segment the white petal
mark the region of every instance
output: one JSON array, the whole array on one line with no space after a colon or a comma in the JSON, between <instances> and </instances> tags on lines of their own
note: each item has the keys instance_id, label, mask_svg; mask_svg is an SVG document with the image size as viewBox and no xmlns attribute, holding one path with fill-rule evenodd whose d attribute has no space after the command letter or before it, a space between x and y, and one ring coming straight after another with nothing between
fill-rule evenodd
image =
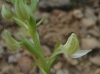
<instances>
[{"instance_id":1,"label":"white petal","mask_svg":"<svg viewBox=\"0 0 100 74\"><path fill-rule=\"evenodd\" d=\"M85 55L89 52L93 50L79 50L74 53L75 54L69 55L69 56L73 58L78 58Z\"/></svg>"}]
</instances>

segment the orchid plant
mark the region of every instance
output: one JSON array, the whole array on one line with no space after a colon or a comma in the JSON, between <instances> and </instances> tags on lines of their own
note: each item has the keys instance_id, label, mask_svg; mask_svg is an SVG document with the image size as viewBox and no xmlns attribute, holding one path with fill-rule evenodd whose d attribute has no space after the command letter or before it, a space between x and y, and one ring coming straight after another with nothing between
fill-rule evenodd
<instances>
[{"instance_id":1,"label":"orchid plant","mask_svg":"<svg viewBox=\"0 0 100 74\"><path fill-rule=\"evenodd\" d=\"M78 50L79 46L79 42L77 37L73 32L71 35L68 39L65 45L59 44L61 43L57 41L56 47L54 51L50 57L46 58L45 59L44 54L42 50L40 42L39 37L37 30L37 27L42 23L45 18L42 18L37 24L36 22L36 18L35 20L34 14L36 7L39 1L40 0L29 0L31 1L27 0L7 0L7 2L11 2L14 6L15 10L14 12L6 8L4 4L2 7L2 12L1 10L2 16L3 18L8 19L12 19L21 27L25 28L25 30L28 36L30 36L32 38L33 42L29 40L20 34L18 34L20 40L18 41L17 41L13 38L11 36L7 30L4 30L4 38L8 48L12 51L15 51L19 49L19 48L23 48L23 47L27 49L31 54L35 62L35 66L36 64L42 72L44 74L50 74L50 69L53 65L57 58L58 58L59 54L63 54L67 57L78 58L86 54L92 50Z\"/></svg>"}]
</instances>

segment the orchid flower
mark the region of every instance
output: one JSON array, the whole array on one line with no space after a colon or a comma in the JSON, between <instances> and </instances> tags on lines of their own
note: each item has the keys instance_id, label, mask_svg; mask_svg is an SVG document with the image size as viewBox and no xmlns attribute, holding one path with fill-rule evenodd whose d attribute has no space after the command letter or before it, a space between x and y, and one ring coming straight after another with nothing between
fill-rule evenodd
<instances>
[{"instance_id":1,"label":"orchid flower","mask_svg":"<svg viewBox=\"0 0 100 74\"><path fill-rule=\"evenodd\" d=\"M61 48L60 52L63 53L64 53L64 54L67 58L68 56L74 58L78 58L85 55L89 52L91 51L91 49L87 50L78 50L79 46L79 42L78 39L74 33L72 33L70 37L69 36L68 40L65 45L61 45L60 48Z\"/></svg>"}]
</instances>

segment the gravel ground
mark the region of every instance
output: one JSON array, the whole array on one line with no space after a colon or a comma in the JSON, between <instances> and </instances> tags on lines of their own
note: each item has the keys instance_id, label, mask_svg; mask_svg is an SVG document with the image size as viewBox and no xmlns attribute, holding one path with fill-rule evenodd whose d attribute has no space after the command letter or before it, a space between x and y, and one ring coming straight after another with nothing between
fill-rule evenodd
<instances>
[{"instance_id":1,"label":"gravel ground","mask_svg":"<svg viewBox=\"0 0 100 74\"><path fill-rule=\"evenodd\" d=\"M48 5L47 5L47 9L42 9L44 8L40 9L41 4L39 7L36 11L35 14L35 16L38 22L43 16L45 16L47 17L45 21L39 26L37 30L38 30L40 37L41 42L45 57L47 57L51 55L55 47L55 43L57 39L58 40L63 44L65 43L70 35L70 34L74 32L77 36L79 40L80 44L80 45L79 49L83 50L87 49L94 49L90 53L82 57L77 59L68 58L64 57L66 56L60 55L55 64L51 69L51 74L100 74L100 1L98 0L94 1L92 0L88 0L92 3L92 7L91 5L78 6L78 7L76 6L71 9L67 11L67 7L65 11L57 8L53 7L52 11L48 12L47 11L48 8L49 9ZM7 47L3 39L3 30L4 28L10 31L12 36L16 39L18 40L18 38L16 34L21 28L18 26L11 20L7 20L2 18L1 13L0 15L0 74L42 74L38 69L36 66L32 67L31 64L34 63L34 60L31 55L28 51L23 49L19 49L19 51L15 53L12 53ZM0 0L0 12L1 10L2 4L5 4L7 7L12 9L13 11L13 7L9 4L4 1L6 0ZM26 37L28 36L26 34L22 34ZM39 4L43 1L41 0ZM53 0L51 1L51 5ZM31 40L29 37L28 38ZM54 0L55 1L57 0Z\"/></svg>"}]
</instances>

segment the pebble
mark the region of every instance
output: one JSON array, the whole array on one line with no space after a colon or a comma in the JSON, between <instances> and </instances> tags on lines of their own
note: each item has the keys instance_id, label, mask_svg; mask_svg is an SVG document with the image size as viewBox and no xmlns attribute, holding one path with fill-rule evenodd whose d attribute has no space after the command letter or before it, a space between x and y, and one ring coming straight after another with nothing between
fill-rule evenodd
<instances>
[{"instance_id":1,"label":"pebble","mask_svg":"<svg viewBox=\"0 0 100 74\"><path fill-rule=\"evenodd\" d=\"M55 64L54 67L55 70L60 70L62 66L62 62L59 62Z\"/></svg>"},{"instance_id":2,"label":"pebble","mask_svg":"<svg viewBox=\"0 0 100 74\"><path fill-rule=\"evenodd\" d=\"M99 41L96 39L92 37L90 38L83 38L81 41L81 45L82 49L93 49L97 47L100 47L99 45Z\"/></svg>"},{"instance_id":3,"label":"pebble","mask_svg":"<svg viewBox=\"0 0 100 74\"><path fill-rule=\"evenodd\" d=\"M52 74L55 74L56 70L53 68L51 68L50 71Z\"/></svg>"},{"instance_id":4,"label":"pebble","mask_svg":"<svg viewBox=\"0 0 100 74\"><path fill-rule=\"evenodd\" d=\"M76 59L74 59L69 57L65 59L72 65L75 66L78 64L78 60Z\"/></svg>"},{"instance_id":5,"label":"pebble","mask_svg":"<svg viewBox=\"0 0 100 74\"><path fill-rule=\"evenodd\" d=\"M18 61L21 57L21 53L15 53L17 54L10 55L8 58L8 63L17 63Z\"/></svg>"},{"instance_id":6,"label":"pebble","mask_svg":"<svg viewBox=\"0 0 100 74\"><path fill-rule=\"evenodd\" d=\"M36 74L36 70L38 68L35 66L33 67L32 68L29 72L28 74Z\"/></svg>"},{"instance_id":7,"label":"pebble","mask_svg":"<svg viewBox=\"0 0 100 74\"><path fill-rule=\"evenodd\" d=\"M45 45L42 45L43 53L44 51L44 56L49 57L51 54L50 48Z\"/></svg>"},{"instance_id":8,"label":"pebble","mask_svg":"<svg viewBox=\"0 0 100 74\"><path fill-rule=\"evenodd\" d=\"M78 9L73 11L73 16L76 18L81 19L83 16L83 14L81 10Z\"/></svg>"},{"instance_id":9,"label":"pebble","mask_svg":"<svg viewBox=\"0 0 100 74\"><path fill-rule=\"evenodd\" d=\"M24 56L20 58L18 62L18 66L19 66L21 71L26 74L28 74L28 73L32 67L31 64L32 64L32 60L28 57L26 56Z\"/></svg>"},{"instance_id":10,"label":"pebble","mask_svg":"<svg viewBox=\"0 0 100 74\"><path fill-rule=\"evenodd\" d=\"M93 56L95 57L91 57L89 58L92 63L98 66L100 66L100 56Z\"/></svg>"},{"instance_id":11,"label":"pebble","mask_svg":"<svg viewBox=\"0 0 100 74\"><path fill-rule=\"evenodd\" d=\"M85 10L85 17L88 18L92 19L92 21L96 23L97 19L96 15L95 17L95 12L93 8L87 7Z\"/></svg>"},{"instance_id":12,"label":"pebble","mask_svg":"<svg viewBox=\"0 0 100 74\"><path fill-rule=\"evenodd\" d=\"M27 56L31 57L31 55L29 51L25 50L24 51L22 54L23 56Z\"/></svg>"},{"instance_id":13,"label":"pebble","mask_svg":"<svg viewBox=\"0 0 100 74\"><path fill-rule=\"evenodd\" d=\"M86 7L85 10L85 14L84 12L85 16L85 17L90 18L88 17L94 16L94 9L89 7Z\"/></svg>"},{"instance_id":14,"label":"pebble","mask_svg":"<svg viewBox=\"0 0 100 74\"><path fill-rule=\"evenodd\" d=\"M93 26L97 23L95 21L90 18L83 18L81 21L83 27L88 28L94 27Z\"/></svg>"},{"instance_id":15,"label":"pebble","mask_svg":"<svg viewBox=\"0 0 100 74\"><path fill-rule=\"evenodd\" d=\"M94 74L100 74L100 68L99 68L97 69L96 69Z\"/></svg>"},{"instance_id":16,"label":"pebble","mask_svg":"<svg viewBox=\"0 0 100 74\"><path fill-rule=\"evenodd\" d=\"M99 10L98 21L98 25L100 25L100 12Z\"/></svg>"},{"instance_id":17,"label":"pebble","mask_svg":"<svg viewBox=\"0 0 100 74\"><path fill-rule=\"evenodd\" d=\"M4 51L3 47L1 45L0 47L0 58L2 58Z\"/></svg>"},{"instance_id":18,"label":"pebble","mask_svg":"<svg viewBox=\"0 0 100 74\"><path fill-rule=\"evenodd\" d=\"M59 72L58 70L56 74L68 74L70 73L66 70L59 70Z\"/></svg>"},{"instance_id":19,"label":"pebble","mask_svg":"<svg viewBox=\"0 0 100 74\"><path fill-rule=\"evenodd\" d=\"M1 68L1 73L0 74L19 74L20 72L20 71L17 66L9 65L5 65L7 66L3 66L2 70Z\"/></svg>"},{"instance_id":20,"label":"pebble","mask_svg":"<svg viewBox=\"0 0 100 74\"><path fill-rule=\"evenodd\" d=\"M100 33L97 31L93 29L86 31L93 36L98 37L100 37Z\"/></svg>"}]
</instances>

